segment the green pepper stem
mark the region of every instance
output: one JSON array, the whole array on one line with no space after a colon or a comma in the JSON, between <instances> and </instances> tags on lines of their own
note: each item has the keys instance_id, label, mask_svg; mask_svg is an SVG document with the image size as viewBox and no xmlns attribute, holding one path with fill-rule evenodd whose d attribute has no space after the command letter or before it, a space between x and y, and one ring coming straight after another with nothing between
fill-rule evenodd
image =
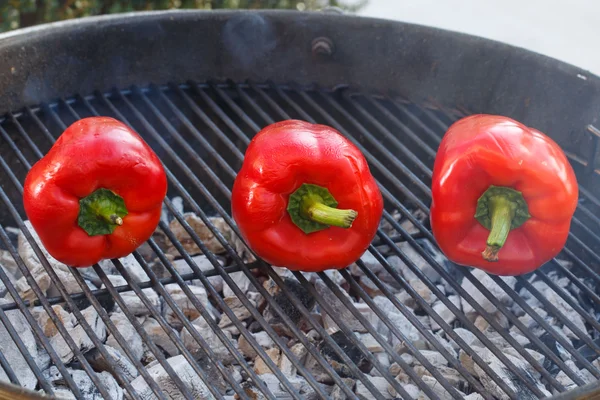
<instances>
[{"instance_id":1,"label":"green pepper stem","mask_svg":"<svg viewBox=\"0 0 600 400\"><path fill-rule=\"evenodd\" d=\"M486 243L488 245L482 254L484 259L488 261L498 261L498 253L504 244L511 229L511 225L515 214L515 205L503 196L496 196L489 199L488 205L491 217L491 230Z\"/></svg>"},{"instance_id":2,"label":"green pepper stem","mask_svg":"<svg viewBox=\"0 0 600 400\"><path fill-rule=\"evenodd\" d=\"M527 221L531 216L528 211L528 206L521 192L508 187L499 187L491 185L481 196L478 200L475 217L486 229L490 230L486 243L486 247L482 254L483 258L487 261L493 262L498 261L498 253L505 243L511 230L519 227Z\"/></svg>"},{"instance_id":3,"label":"green pepper stem","mask_svg":"<svg viewBox=\"0 0 600 400\"><path fill-rule=\"evenodd\" d=\"M111 234L118 226L122 226L124 222L123 218L128 214L123 198L110 190L104 188L100 188L79 201L80 208L78 218L78 225L87 233L91 236Z\"/></svg>"},{"instance_id":4,"label":"green pepper stem","mask_svg":"<svg viewBox=\"0 0 600 400\"><path fill-rule=\"evenodd\" d=\"M330 228L332 226L340 227L346 229L351 227L358 214L355 210L347 209L336 209L338 204L327 188L312 184L302 184L297 190L290 195L287 210L293 223L306 234Z\"/></svg>"},{"instance_id":5,"label":"green pepper stem","mask_svg":"<svg viewBox=\"0 0 600 400\"><path fill-rule=\"evenodd\" d=\"M330 207L309 197L304 199L304 205L303 209L305 216L313 221L326 225L334 226L343 228L347 228L351 227L353 222L358 215L356 211L352 210L344 210Z\"/></svg>"}]
</instances>

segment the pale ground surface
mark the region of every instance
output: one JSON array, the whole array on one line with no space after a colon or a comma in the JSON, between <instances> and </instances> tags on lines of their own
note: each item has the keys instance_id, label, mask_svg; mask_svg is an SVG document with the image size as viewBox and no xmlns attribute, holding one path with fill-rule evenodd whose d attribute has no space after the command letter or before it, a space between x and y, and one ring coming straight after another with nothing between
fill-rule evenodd
<instances>
[{"instance_id":1,"label":"pale ground surface","mask_svg":"<svg viewBox=\"0 0 600 400\"><path fill-rule=\"evenodd\" d=\"M600 76L600 0L433 0L369 0L369 3L358 15L397 20L462 32L504 42L543 54L577 66Z\"/></svg>"}]
</instances>

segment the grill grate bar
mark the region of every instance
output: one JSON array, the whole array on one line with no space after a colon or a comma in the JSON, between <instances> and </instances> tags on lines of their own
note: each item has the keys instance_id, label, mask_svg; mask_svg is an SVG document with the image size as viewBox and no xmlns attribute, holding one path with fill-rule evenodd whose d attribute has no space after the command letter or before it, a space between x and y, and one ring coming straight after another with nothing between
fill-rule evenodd
<instances>
[{"instance_id":1,"label":"grill grate bar","mask_svg":"<svg viewBox=\"0 0 600 400\"><path fill-rule=\"evenodd\" d=\"M139 287L135 284L133 279L124 267L121 262L117 260L113 260L114 265L122 276L127 280L131 280L133 289L136 294L150 311L152 315L183 355L211 392L218 398L223 398L220 392L214 385L206 374L183 344L182 340L174 333L174 329L167 323L165 319L152 305L147 297ZM187 328L191 326L182 312L175 304L172 297L166 291L162 285L154 285L155 289L165 300L165 301L175 313L177 317ZM135 252L134 256L151 280L157 278L150 269L139 253ZM239 394L243 392L241 388L235 381L231 380L232 385L234 389ZM226 379L231 377L225 371L223 366L223 372ZM216 364L216 358L211 358L211 361ZM206 348L210 348L204 343Z\"/></svg>"},{"instance_id":2,"label":"grill grate bar","mask_svg":"<svg viewBox=\"0 0 600 400\"><path fill-rule=\"evenodd\" d=\"M172 113L179 119L193 136L197 140L202 144L202 146L210 152L212 157L216 159L217 163L230 175L235 176L235 172L231 167L189 120L173 103L161 90L155 89L154 91L167 106ZM218 127L199 109L199 115L207 125L209 125L212 130L218 130ZM232 152L238 154L243 157L237 148L230 142L226 142L227 149ZM180 137L179 133L169 124L170 128L166 128L170 131L174 131L177 137Z\"/></svg>"},{"instance_id":3,"label":"grill grate bar","mask_svg":"<svg viewBox=\"0 0 600 400\"><path fill-rule=\"evenodd\" d=\"M409 352L426 368L430 371L433 377L437 379L444 388L449 392L452 397L459 399L463 397L458 392L421 353L416 348L406 336L378 309L373 300L347 271L339 271L350 285L371 308L385 325L390 329L399 340L406 345ZM366 328L371 332L375 332L373 325L366 320L333 283L324 273L320 273L319 276L361 323ZM377 334L376 339L401 367L405 372L413 374L415 373L387 342L380 340L380 335ZM404 316L417 327L422 334L427 335L419 321L412 315L404 314ZM479 384L460 366L465 373L465 378L471 382L478 390L489 396L480 384ZM359 260L356 264L364 271L369 273L367 275L372 281L375 276L372 272L365 267L363 262ZM420 378L409 375L413 381L417 383L421 388L428 386ZM446 356L447 352L441 345L438 349L442 355ZM385 286L378 287L387 295ZM377 278L374 279L375 284L379 283ZM432 341L428 338L432 344L438 342Z\"/></svg>"},{"instance_id":4,"label":"grill grate bar","mask_svg":"<svg viewBox=\"0 0 600 400\"><path fill-rule=\"evenodd\" d=\"M361 116L371 124L376 127L379 132L381 132L386 139L393 143L394 147L400 151L402 155L414 163L418 169L430 179L432 174L431 169L427 166L395 136L383 125L374 118L372 114L368 112L349 96L348 92L344 92L343 97L346 101L353 105L355 110L357 110L359 115ZM412 139L416 138L416 135L408 129L402 131ZM413 173L407 176L412 180L419 180ZM385 146L381 145L379 141L373 142L378 144L377 148L385 149ZM424 193L431 193L430 186L424 185L428 190ZM402 170L407 169L405 165L400 164ZM365 130L360 130L364 135ZM389 153L389 149L385 151ZM392 154L391 157L395 157Z\"/></svg>"},{"instance_id":5,"label":"grill grate bar","mask_svg":"<svg viewBox=\"0 0 600 400\"><path fill-rule=\"evenodd\" d=\"M186 285L181 285L183 291L210 326L217 334L222 343L231 351L228 341L221 330L215 327L214 322L208 315L205 310ZM195 276L201 280L204 286L208 289L208 286L213 287L204 280L204 275L200 272L196 265L189 257L177 241L173 241L174 237L172 235L170 239L179 252L183 255L187 262L193 270ZM270 390L266 386L263 381L259 379L252 369L244 362L240 364L248 374L259 389L269 398L273 399L274 397ZM124 117L114 106L104 94L97 93L100 98L111 110L116 115L123 121L131 125ZM170 154L172 158L176 160L181 168L194 180L192 172L182 163L181 159L174 154ZM168 179L182 192L183 188L172 173L165 167ZM153 246L155 251L159 250L157 253L165 266L170 265L166 268L172 267L164 255L157 246ZM231 320L239 329L241 325L236 317L231 314L229 316ZM182 278L177 273L173 273L175 269L170 269L171 274L178 280ZM161 228L167 235L171 234L170 230L163 225ZM222 307L225 304L221 302L220 306L226 311L231 312L227 306ZM147 123L141 114L136 116L141 121ZM256 343L248 341L256 352ZM203 252L207 250L202 243L197 243L202 249L204 246ZM172 149L163 143L163 147L172 152ZM130 103L132 111L139 113ZM234 353L237 357L241 357L236 349ZM262 352L261 357L265 357L271 359ZM185 221L181 218L180 223ZM183 223L184 228L187 223ZM216 264L211 260L214 266ZM123 99L125 97L118 96Z\"/></svg>"},{"instance_id":6,"label":"grill grate bar","mask_svg":"<svg viewBox=\"0 0 600 400\"><path fill-rule=\"evenodd\" d=\"M430 159L434 159L437 153L418 136L415 131L402 122L393 114L386 108L382 106L379 102L374 99L370 97L366 97L367 103L376 109L380 113L393 123L393 125L409 138L422 149L426 152ZM358 109L358 101L347 95L346 99L352 99Z\"/></svg>"},{"instance_id":7,"label":"grill grate bar","mask_svg":"<svg viewBox=\"0 0 600 400\"><path fill-rule=\"evenodd\" d=\"M464 341L435 311L431 310L426 301L391 267L387 261L383 266L387 271L407 292L413 298L423 307L430 316L435 316L436 320L443 331L469 355L473 360L476 363L498 384L500 388L512 398L515 398L516 394L481 358L474 349L464 342ZM481 340L481 336L485 337L464 315L459 312L454 304L444 297L438 297L452 312L456 314L460 322L466 326L471 330L475 329L474 334ZM392 249L406 263L413 272L418 270L411 260L407 257L391 242L389 242ZM495 346L486 338L481 342L493 351L492 346ZM395 299L390 299L399 310L403 306ZM425 276L422 273L417 273L418 277L422 280ZM385 236L382 232L378 234Z\"/></svg>"},{"instance_id":8,"label":"grill grate bar","mask_svg":"<svg viewBox=\"0 0 600 400\"><path fill-rule=\"evenodd\" d=\"M44 390L48 390L52 391L50 386L47 381L43 378L42 374L34 359L19 336L14 327L6 315L4 311L0 311L0 320L8 332L11 338L21 353L40 384L43 386ZM2 366L13 383L20 385L20 383L13 370L8 363L3 354L2 356Z\"/></svg>"},{"instance_id":9,"label":"grill grate bar","mask_svg":"<svg viewBox=\"0 0 600 400\"><path fill-rule=\"evenodd\" d=\"M190 82L189 85L193 92L201 97L201 98L209 107L227 126L236 136L240 140L242 144L246 146L249 144L250 140L243 132L239 126L223 111L221 107L217 105L215 101L207 95L204 91L200 89L200 85L194 82ZM195 113L199 108L197 105L194 109ZM222 133L220 129L214 132L218 133L216 134ZM177 93L184 93L181 89ZM190 97L184 94L184 97Z\"/></svg>"},{"instance_id":10,"label":"grill grate bar","mask_svg":"<svg viewBox=\"0 0 600 400\"><path fill-rule=\"evenodd\" d=\"M426 337L430 344L434 346L463 377L481 393L491 396L455 358L451 356L448 352L421 323L414 315L406 310L406 306L400 303L395 297L365 265L362 261L356 263L362 271L368 276L414 326ZM375 257L394 278L402 282L402 285L408 287L405 281L401 278L397 274L381 254L381 253L371 246L369 250ZM343 271L342 273L364 300L375 310L371 299L367 300L367 294L347 271ZM431 316L437 319L438 324L444 324L451 329L443 319L415 292L415 298L426 311L431 311ZM406 340L401 339L405 341L410 353L416 358L420 360L422 356L420 352ZM432 375L442 382L436 374L435 366L431 368L427 367L431 371ZM387 326L393 331L397 331L397 327ZM487 373L494 373L491 369ZM396 335L399 339L401 336Z\"/></svg>"},{"instance_id":11,"label":"grill grate bar","mask_svg":"<svg viewBox=\"0 0 600 400\"><path fill-rule=\"evenodd\" d=\"M549 278L547 274L542 271L538 271L536 274L542 280L553 290L558 294L594 328L600 332L600 323L586 312L576 301L554 282ZM588 336L583 332L578 334L579 328L572 326L572 322L568 319L562 321L565 324L583 340L588 345L595 349L596 353L600 355L600 347L592 342L589 336ZM545 297L540 294L540 296L535 296L542 302L550 304L549 309L556 309L556 307L550 303L548 301ZM554 315L562 320L564 317L562 313L555 311L551 311Z\"/></svg>"},{"instance_id":12,"label":"grill grate bar","mask_svg":"<svg viewBox=\"0 0 600 400\"><path fill-rule=\"evenodd\" d=\"M90 290L90 294L96 298L103 297L110 294L107 289ZM13 302L0 305L0 309L6 311L18 309L17 303ZM58 296L46 297L49 304L52 305L63 303L62 297ZM127 292L132 290L131 285L127 284L126 285L116 286L113 288L119 293ZM78 301L85 299L86 297L84 292L70 294L71 300ZM187 274L180 274L182 280L188 282L196 279L196 275L192 272ZM169 278L157 279L163 285L176 283L176 279L173 277ZM138 285L141 289L150 288L154 285L149 281L139 282ZM224 267L227 274L240 271L240 268L236 266ZM26 306L40 306L40 301L36 300L32 302L28 300L22 300ZM205 271L204 273L206 277L210 277L218 275L218 271L214 270ZM246 267L250 269L258 268L258 265L254 264L247 264Z\"/></svg>"},{"instance_id":13,"label":"grill grate bar","mask_svg":"<svg viewBox=\"0 0 600 400\"><path fill-rule=\"evenodd\" d=\"M221 192L227 196L229 196L229 190L221 180L216 175L213 169L209 167L203 159L197 155L193 148L183 138L171 124L167 120L154 104L142 93L140 89L135 88L134 93L140 97L145 105L150 109L152 113L162 124L167 130L185 150L202 168L210 177L212 181L216 183ZM203 145L207 144L212 151L216 153L216 151L207 143L202 143ZM230 166L226 170L233 172Z\"/></svg>"},{"instance_id":14,"label":"grill grate bar","mask_svg":"<svg viewBox=\"0 0 600 400\"><path fill-rule=\"evenodd\" d=\"M353 141L365 155L369 161L376 165L373 155L369 152L349 134L347 130L343 128L340 124L323 109L310 97L305 92L299 93L306 101L309 104L324 117L327 119L330 124L338 129ZM524 377L523 373L498 350L496 346L493 346L494 355L500 359L514 374L524 380L524 383L535 393L539 396L542 396L541 391ZM467 300L480 315L484 315L489 322L498 330L498 325L493 321L489 321L493 318L487 313L483 314L481 311L485 312L478 303L477 304L471 296L464 296L465 292L460 288L463 293L459 293L462 297L467 299ZM449 283L453 284L452 279L448 277L446 271L434 260L430 256L427 260L432 264L438 273L444 277ZM519 345L517 343L517 350L521 351L523 356L525 356L540 368L539 364ZM437 291L436 296L440 297L439 290L431 282L427 280L427 286L431 285L430 289L435 293L434 290ZM346 118L351 119L358 124L344 109L338 108L338 110ZM510 339L504 337L510 344L514 346L515 342L513 338L507 335L503 332L499 332L504 336L508 336ZM412 221L418 228L423 230L423 233L427 233L427 230L423 227L421 223L415 220L415 222ZM407 194L411 200L417 201L418 199L409 190ZM402 184L396 179L391 179L398 188L402 188ZM416 244L411 243L416 250L424 253L424 251ZM378 168L388 171L385 167L378 165ZM394 201L396 200L393 196L387 200ZM407 218L410 213L405 209ZM490 296L490 294L482 292L485 295ZM385 188L381 188L386 192ZM425 255L419 254L423 257ZM368 132L364 132L368 135Z\"/></svg>"},{"instance_id":15,"label":"grill grate bar","mask_svg":"<svg viewBox=\"0 0 600 400\"><path fill-rule=\"evenodd\" d=\"M10 281L1 267L0 270L0 275L10 294L13 298L24 316L32 327L37 338L49 355L52 361L64 378L66 383L76 396L81 397L80 391L70 375L67 371L65 366L31 314L30 309L27 308L15 288ZM0 237L17 264L18 268L22 271L27 269L15 248L10 241L4 227L0 226ZM62 322L54 313L48 314L59 332L60 330L59 324L64 329ZM46 380L40 380L40 385L49 393L54 393L51 388L48 392L47 383L41 383ZM39 288L31 286L37 296ZM28 283L30 284L31 277L27 277ZM7 368L5 371L9 371Z\"/></svg>"},{"instance_id":16,"label":"grill grate bar","mask_svg":"<svg viewBox=\"0 0 600 400\"><path fill-rule=\"evenodd\" d=\"M308 342L302 333L300 333L296 327L286 314L281 309L279 305L271 300L267 293L251 274L246 274L260 294L269 301L271 305L293 333L315 358L334 380L345 392L350 397L354 397L354 393L343 383L338 375L325 360L320 357L313 345ZM198 205L181 186L179 183L176 183L178 190L199 216L204 220L207 218ZM210 229L215 229L213 233L226 248L229 253L233 255L239 265L243 265L243 263L227 242L222 237L221 233L213 227ZM184 226L196 244L204 246L196 233L188 229L189 225L180 216L179 222L184 222ZM281 289L287 295L287 289L284 285ZM218 334L219 328L213 328ZM222 216L227 220L225 212ZM299 368L299 371L303 371L305 368ZM294 303L294 306L298 307L298 303ZM175 211L171 206L170 210ZM312 323L316 324L313 319ZM175 214L176 218L179 215ZM225 275L221 274L224 278Z\"/></svg>"},{"instance_id":17,"label":"grill grate bar","mask_svg":"<svg viewBox=\"0 0 600 400\"><path fill-rule=\"evenodd\" d=\"M138 360L134 357L131 349L104 309L89 288L78 271L71 271L73 276L81 287L85 295L99 315L102 320L117 342L125 354L135 367L138 372L146 381L150 386L153 391L159 398L166 399L165 397L147 371ZM134 390L130 382L123 378L123 384L130 396L135 399L141 399L140 395ZM112 360L104 358L110 363Z\"/></svg>"}]
</instances>

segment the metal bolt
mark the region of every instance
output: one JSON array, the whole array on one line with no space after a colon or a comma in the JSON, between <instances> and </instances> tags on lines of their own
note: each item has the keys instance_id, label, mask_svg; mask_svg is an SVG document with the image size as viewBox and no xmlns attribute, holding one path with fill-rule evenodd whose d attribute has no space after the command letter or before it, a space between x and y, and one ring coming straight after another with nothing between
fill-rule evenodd
<instances>
[{"instance_id":1,"label":"metal bolt","mask_svg":"<svg viewBox=\"0 0 600 400\"><path fill-rule=\"evenodd\" d=\"M332 55L334 51L334 47L333 43L329 38L325 37L317 37L312 42L312 51L313 55L320 56L328 56Z\"/></svg>"}]
</instances>

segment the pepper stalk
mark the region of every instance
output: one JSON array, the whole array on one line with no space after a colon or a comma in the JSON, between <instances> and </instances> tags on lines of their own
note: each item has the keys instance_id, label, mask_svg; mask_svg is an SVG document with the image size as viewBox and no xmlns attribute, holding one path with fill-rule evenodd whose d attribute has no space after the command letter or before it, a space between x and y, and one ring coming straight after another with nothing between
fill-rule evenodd
<instances>
[{"instance_id":1,"label":"pepper stalk","mask_svg":"<svg viewBox=\"0 0 600 400\"><path fill-rule=\"evenodd\" d=\"M297 190L290 195L287 210L293 223L300 228L303 232L307 234L329 228L331 226L341 227L346 229L351 227L358 214L355 210L336 209L338 203L331 194L328 189L314 184L302 184Z\"/></svg>"},{"instance_id":2,"label":"pepper stalk","mask_svg":"<svg viewBox=\"0 0 600 400\"><path fill-rule=\"evenodd\" d=\"M528 211L528 206L521 192L508 187L502 187L491 185L478 200L475 217L486 229L490 230L486 243L486 247L482 254L483 258L487 261L492 262L498 261L498 254L505 243L511 230L519 227L528 220L531 216Z\"/></svg>"}]
</instances>

